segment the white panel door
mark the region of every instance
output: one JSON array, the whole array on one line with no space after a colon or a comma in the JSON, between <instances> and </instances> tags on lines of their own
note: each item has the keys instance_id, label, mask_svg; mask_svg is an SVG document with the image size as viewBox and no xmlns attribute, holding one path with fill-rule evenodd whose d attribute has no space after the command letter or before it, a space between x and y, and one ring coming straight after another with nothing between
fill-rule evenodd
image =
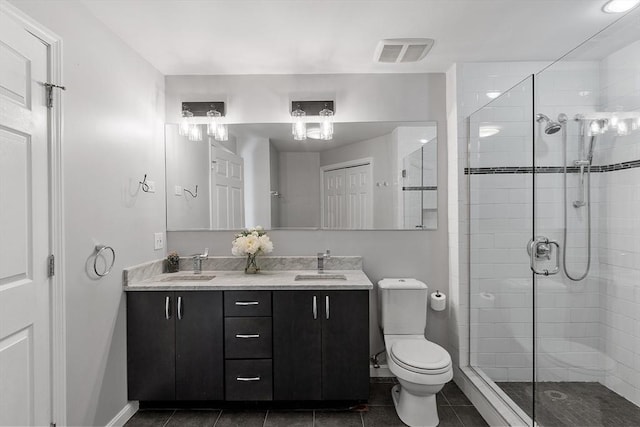
<instances>
[{"instance_id":1,"label":"white panel door","mask_svg":"<svg viewBox=\"0 0 640 427\"><path fill-rule=\"evenodd\" d=\"M211 184L212 197L211 216L212 217L211 224L213 229L239 229L244 227L244 163L241 157L224 149L216 147L212 143L211 147L212 153Z\"/></svg>"},{"instance_id":2,"label":"white panel door","mask_svg":"<svg viewBox=\"0 0 640 427\"><path fill-rule=\"evenodd\" d=\"M325 171L323 175L323 228L345 228L347 224L345 202L345 176L344 169Z\"/></svg>"},{"instance_id":3,"label":"white panel door","mask_svg":"<svg viewBox=\"0 0 640 427\"><path fill-rule=\"evenodd\" d=\"M371 181L371 166L368 164L354 167L349 167L344 170L347 185L346 192L346 209L347 221L346 228L353 229L365 229L372 228L373 224L372 182Z\"/></svg>"},{"instance_id":4,"label":"white panel door","mask_svg":"<svg viewBox=\"0 0 640 427\"><path fill-rule=\"evenodd\" d=\"M49 252L49 225L47 113L43 83L47 81L47 47L0 9L0 426L48 425L51 419L49 288L50 282L47 276L47 259Z\"/></svg>"}]
</instances>

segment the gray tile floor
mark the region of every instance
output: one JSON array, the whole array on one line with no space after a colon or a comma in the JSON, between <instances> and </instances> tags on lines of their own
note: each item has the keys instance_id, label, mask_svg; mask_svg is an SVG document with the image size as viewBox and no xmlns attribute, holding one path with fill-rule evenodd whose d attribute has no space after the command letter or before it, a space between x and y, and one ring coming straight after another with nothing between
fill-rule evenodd
<instances>
[{"instance_id":1,"label":"gray tile floor","mask_svg":"<svg viewBox=\"0 0 640 427\"><path fill-rule=\"evenodd\" d=\"M140 410L126 423L126 427L173 427L177 426L192 427L322 427L387 427L404 426L397 416L391 397L391 389L395 383L385 382L372 382L370 386L370 395L368 409L361 412L351 411L310 410L306 411L263 411L197 410ZM481 427L488 426L471 403L454 383L450 381L437 396L437 401L441 427Z\"/></svg>"},{"instance_id":2,"label":"gray tile floor","mask_svg":"<svg viewBox=\"0 0 640 427\"><path fill-rule=\"evenodd\" d=\"M640 427L640 408L616 393L599 383L571 382L541 382L536 384L536 420L539 425L547 427ZM522 408L528 415L532 417L533 395L533 388L531 383L519 382L499 382L498 384L512 400Z\"/></svg>"}]
</instances>

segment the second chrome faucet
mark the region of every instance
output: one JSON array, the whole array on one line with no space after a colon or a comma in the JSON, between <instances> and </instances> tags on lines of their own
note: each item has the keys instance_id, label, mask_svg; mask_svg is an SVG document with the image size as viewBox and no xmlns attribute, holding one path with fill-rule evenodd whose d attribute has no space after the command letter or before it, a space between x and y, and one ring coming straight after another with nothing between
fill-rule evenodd
<instances>
[{"instance_id":1,"label":"second chrome faucet","mask_svg":"<svg viewBox=\"0 0 640 427\"><path fill-rule=\"evenodd\" d=\"M317 252L317 266L318 274L320 274L324 273L324 260L330 258L330 250L326 250L326 252L324 253Z\"/></svg>"}]
</instances>

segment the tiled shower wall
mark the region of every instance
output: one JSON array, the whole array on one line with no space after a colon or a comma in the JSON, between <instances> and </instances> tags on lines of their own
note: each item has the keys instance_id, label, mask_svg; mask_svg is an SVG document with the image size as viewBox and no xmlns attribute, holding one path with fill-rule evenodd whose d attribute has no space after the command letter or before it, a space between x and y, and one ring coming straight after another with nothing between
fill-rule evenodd
<instances>
[{"instance_id":1,"label":"tiled shower wall","mask_svg":"<svg viewBox=\"0 0 640 427\"><path fill-rule=\"evenodd\" d=\"M634 167L600 174L599 235L598 253L600 276L600 331L605 355L604 372L604 384L640 406L640 168ZM640 41L607 56L601 63L600 82L601 90L600 111L640 111ZM600 139L593 160L599 164L612 164L640 160L640 129L625 136L614 136L613 132Z\"/></svg>"},{"instance_id":2,"label":"tiled shower wall","mask_svg":"<svg viewBox=\"0 0 640 427\"><path fill-rule=\"evenodd\" d=\"M563 274L538 280L537 302L538 368L537 381L598 381L640 405L640 218L640 168L592 173L592 263L589 278L581 282L570 282ZM472 277L471 309L472 339L472 362L496 381L531 380L532 306L532 285L524 246L531 231L531 174L488 174L471 176ZM554 65L536 78L537 110L555 119L562 111L572 118L577 112L636 110L640 109L640 43L636 43L597 62L565 62ZM467 116L488 101L486 92L503 91L528 74L545 68L543 63L459 64L455 67L458 128L458 234L453 236L460 259L452 278L459 282L452 314L457 325L457 345L451 349L462 367L467 364L468 346L467 219L466 186ZM501 122L509 131L496 138L483 138L479 145L483 155L478 157L478 148L471 146L473 167L531 166L530 152L519 150L523 134L527 130L517 110L487 113L495 116L482 118ZM537 174L536 229L562 242L562 173ZM608 133L597 141L594 165L607 165L640 159L639 135L637 131L623 137ZM569 270L575 274L584 270L586 259L586 210L569 208ZM537 140L536 166L558 166L562 164L561 137L559 133ZM568 161L577 159L578 123L569 121ZM577 196L576 174L569 174L568 201Z\"/></svg>"}]
</instances>

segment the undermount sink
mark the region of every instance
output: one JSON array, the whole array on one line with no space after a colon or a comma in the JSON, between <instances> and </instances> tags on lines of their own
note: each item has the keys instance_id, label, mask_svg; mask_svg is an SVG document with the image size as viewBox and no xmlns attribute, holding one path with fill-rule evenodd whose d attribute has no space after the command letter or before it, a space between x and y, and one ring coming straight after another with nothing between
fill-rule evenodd
<instances>
[{"instance_id":1,"label":"undermount sink","mask_svg":"<svg viewBox=\"0 0 640 427\"><path fill-rule=\"evenodd\" d=\"M342 274L301 274L295 276L295 281L318 280L322 281L325 280L346 280L346 276Z\"/></svg>"},{"instance_id":2,"label":"undermount sink","mask_svg":"<svg viewBox=\"0 0 640 427\"><path fill-rule=\"evenodd\" d=\"M182 275L170 276L165 278L160 281L164 282L185 281L208 281L213 279L217 276L211 275L189 274L191 275Z\"/></svg>"}]
</instances>

